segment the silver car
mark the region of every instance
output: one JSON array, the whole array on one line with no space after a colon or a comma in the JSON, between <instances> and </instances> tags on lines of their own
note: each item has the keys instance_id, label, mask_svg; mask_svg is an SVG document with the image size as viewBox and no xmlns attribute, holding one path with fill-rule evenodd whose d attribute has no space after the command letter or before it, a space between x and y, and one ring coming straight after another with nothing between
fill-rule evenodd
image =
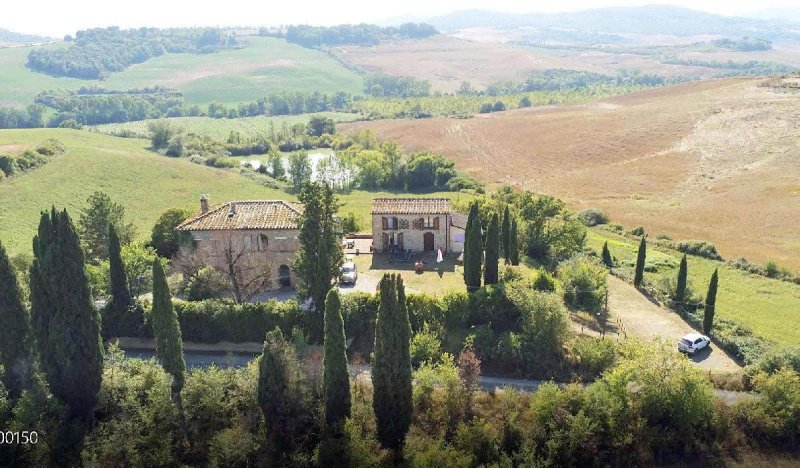
<instances>
[{"instance_id":1,"label":"silver car","mask_svg":"<svg viewBox=\"0 0 800 468\"><path fill-rule=\"evenodd\" d=\"M347 262L342 266L339 280L340 284L355 284L358 276L356 264L352 262Z\"/></svg>"}]
</instances>

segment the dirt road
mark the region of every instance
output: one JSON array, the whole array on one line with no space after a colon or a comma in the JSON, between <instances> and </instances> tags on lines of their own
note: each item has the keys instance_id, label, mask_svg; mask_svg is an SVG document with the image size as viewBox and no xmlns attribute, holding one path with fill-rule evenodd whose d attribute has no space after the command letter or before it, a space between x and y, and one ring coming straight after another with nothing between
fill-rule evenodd
<instances>
[{"instance_id":1,"label":"dirt road","mask_svg":"<svg viewBox=\"0 0 800 468\"><path fill-rule=\"evenodd\" d=\"M676 343L684 334L695 331L675 313L653 302L629 284L613 276L609 276L608 282L609 290L609 307L611 318L614 322L621 319L627 334L649 340L659 336ZM742 368L717 345L713 343L709 348L701 351L690 358L696 365L706 370L721 372L736 372Z\"/></svg>"}]
</instances>

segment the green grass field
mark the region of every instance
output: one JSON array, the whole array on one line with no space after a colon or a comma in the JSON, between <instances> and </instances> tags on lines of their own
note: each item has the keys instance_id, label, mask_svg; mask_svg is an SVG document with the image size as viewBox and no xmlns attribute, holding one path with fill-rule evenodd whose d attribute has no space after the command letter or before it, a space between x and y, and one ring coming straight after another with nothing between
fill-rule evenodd
<instances>
[{"instance_id":1,"label":"green grass field","mask_svg":"<svg viewBox=\"0 0 800 468\"><path fill-rule=\"evenodd\" d=\"M771 279L747 273L720 262L692 256L688 256L688 278L695 291L704 297L714 268L719 268L720 279L717 300L717 316L730 319L750 328L758 335L784 345L800 345L800 285ZM635 261L638 242L602 229L589 229L588 245L599 253L604 241L608 241L609 249L612 255L621 261ZM657 282L662 275L677 275L677 267L682 253L655 246L651 242L648 246L648 258L654 258L658 261L668 257L667 262L658 262L662 264L674 263L674 267L664 266L657 272L644 274L647 280Z\"/></svg>"},{"instance_id":2,"label":"green grass field","mask_svg":"<svg viewBox=\"0 0 800 468\"><path fill-rule=\"evenodd\" d=\"M89 195L98 189L104 191L125 207L127 216L135 225L140 239L146 239L159 214L169 207L196 208L201 194L209 194L213 203L245 199L295 199L294 195L278 190L265 188L240 175L234 170L217 169L192 163L187 160L161 156L148 150L147 140L119 138L91 132L59 129L36 129L32 130L0 130L0 153L21 152L28 146L33 147L48 138L56 138L66 145L67 151L42 167L16 177L0 182L0 238L12 254L28 252L37 227L40 212L54 205L59 208L66 207L76 221ZM342 213L355 212L363 228L369 230L371 202L374 197L399 196L415 196L411 194L393 194L386 192L353 191L339 196ZM416 196L447 197L457 200L469 195L440 192Z\"/></svg>"},{"instance_id":3,"label":"green grass field","mask_svg":"<svg viewBox=\"0 0 800 468\"><path fill-rule=\"evenodd\" d=\"M25 105L31 103L35 94L48 89L76 89L83 85L99 85L109 89L123 90L159 85L174 88L184 93L188 104L206 105L215 102L229 104L254 101L261 97L280 90L361 93L363 84L361 76L324 53L298 46L277 38L243 37L239 39L244 48L209 54L168 54L131 67L121 72L113 74L105 81L58 78L31 71L25 67L30 48L0 48L0 105ZM55 43L46 47L64 47L63 43Z\"/></svg>"},{"instance_id":4,"label":"green grass field","mask_svg":"<svg viewBox=\"0 0 800 468\"><path fill-rule=\"evenodd\" d=\"M276 132L280 131L284 126L289 127L298 123L306 124L312 117L317 116L330 118L337 122L350 122L361 118L360 114L329 112L286 116L262 116L231 119L216 119L208 117L182 117L100 125L92 127L101 133L114 135L126 132L138 137L145 138L149 137L148 125L155 121L163 121L183 130L189 132L206 135L218 139L226 139L232 131L237 131L245 136L269 135L271 127Z\"/></svg>"},{"instance_id":5,"label":"green grass field","mask_svg":"<svg viewBox=\"0 0 800 468\"><path fill-rule=\"evenodd\" d=\"M31 49L26 47L0 49L0 105L24 105L31 104L36 94L46 89L78 89L81 85L95 82L67 78L58 78L35 72L25 67L28 54ZM58 43L46 47L62 47Z\"/></svg>"}]
</instances>

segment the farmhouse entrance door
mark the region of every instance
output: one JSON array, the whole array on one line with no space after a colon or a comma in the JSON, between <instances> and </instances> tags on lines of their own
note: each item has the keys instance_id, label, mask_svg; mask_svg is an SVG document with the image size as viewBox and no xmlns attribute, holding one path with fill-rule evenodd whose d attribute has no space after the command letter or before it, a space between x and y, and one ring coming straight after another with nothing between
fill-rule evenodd
<instances>
[{"instance_id":1,"label":"farmhouse entrance door","mask_svg":"<svg viewBox=\"0 0 800 468\"><path fill-rule=\"evenodd\" d=\"M434 234L430 232L426 232L423 237L424 241L424 251L428 252L429 251L433 251L434 249Z\"/></svg>"}]
</instances>

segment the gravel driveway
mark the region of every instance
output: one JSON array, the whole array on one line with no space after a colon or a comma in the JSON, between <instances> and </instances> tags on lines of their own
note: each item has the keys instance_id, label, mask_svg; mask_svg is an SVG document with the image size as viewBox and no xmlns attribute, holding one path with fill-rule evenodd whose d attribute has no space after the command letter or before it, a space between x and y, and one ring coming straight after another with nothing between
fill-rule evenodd
<instances>
[{"instance_id":1,"label":"gravel driveway","mask_svg":"<svg viewBox=\"0 0 800 468\"><path fill-rule=\"evenodd\" d=\"M695 330L674 312L662 307L645 296L632 286L618 278L610 275L608 279L609 293L609 308L612 320L621 319L628 334L651 340L657 336L661 336L675 343L684 335ZM726 353L718 346L712 342L710 346L690 358L697 366L703 369L724 372L737 372L742 368Z\"/></svg>"}]
</instances>

